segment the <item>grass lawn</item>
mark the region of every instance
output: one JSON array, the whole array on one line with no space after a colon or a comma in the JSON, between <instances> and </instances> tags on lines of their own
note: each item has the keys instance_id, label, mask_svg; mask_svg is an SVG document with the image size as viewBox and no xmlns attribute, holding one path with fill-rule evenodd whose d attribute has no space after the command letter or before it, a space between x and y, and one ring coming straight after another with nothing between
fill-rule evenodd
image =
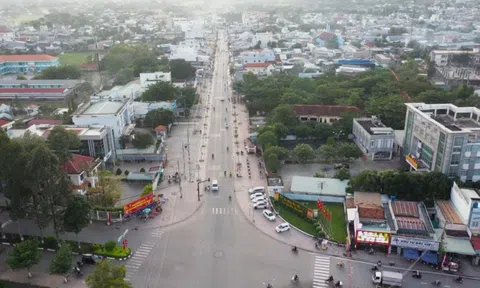
<instances>
[{"instance_id":1,"label":"grass lawn","mask_svg":"<svg viewBox=\"0 0 480 288\"><path fill-rule=\"evenodd\" d=\"M64 53L63 55L59 55L59 60L61 65L73 65L75 66L80 64L87 63L87 56L90 56L94 54L90 52L80 52L78 53Z\"/></svg>"},{"instance_id":2,"label":"grass lawn","mask_svg":"<svg viewBox=\"0 0 480 288\"><path fill-rule=\"evenodd\" d=\"M347 229L346 225L344 212L343 208L343 204L339 203L324 203L324 206L326 206L332 215L330 228L332 232L332 236L334 241L345 243L347 235L346 229ZM299 203L301 203L309 208L314 209L318 209L316 202L308 201L303 201Z\"/></svg>"},{"instance_id":3,"label":"grass lawn","mask_svg":"<svg viewBox=\"0 0 480 288\"><path fill-rule=\"evenodd\" d=\"M272 201L272 205L273 204L275 209L285 221L286 221L297 228L309 234L313 235L317 235L317 232L313 223L309 222L304 219L300 217L295 213L288 209L283 206L279 205L276 204L275 201Z\"/></svg>"}]
</instances>

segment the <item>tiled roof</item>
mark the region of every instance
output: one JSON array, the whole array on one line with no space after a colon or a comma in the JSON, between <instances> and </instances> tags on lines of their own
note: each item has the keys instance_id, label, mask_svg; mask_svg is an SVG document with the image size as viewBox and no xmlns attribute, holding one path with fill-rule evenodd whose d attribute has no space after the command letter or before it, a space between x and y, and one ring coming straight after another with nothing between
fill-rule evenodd
<instances>
[{"instance_id":1,"label":"tiled roof","mask_svg":"<svg viewBox=\"0 0 480 288\"><path fill-rule=\"evenodd\" d=\"M399 229L413 230L422 231L426 230L425 226L422 220L418 218L408 217L398 217L396 218Z\"/></svg>"},{"instance_id":2,"label":"tiled roof","mask_svg":"<svg viewBox=\"0 0 480 288\"><path fill-rule=\"evenodd\" d=\"M245 64L245 67L248 68L264 68L269 66L273 64L270 63L249 63Z\"/></svg>"},{"instance_id":3,"label":"tiled roof","mask_svg":"<svg viewBox=\"0 0 480 288\"><path fill-rule=\"evenodd\" d=\"M41 54L30 54L28 55L0 55L0 62L8 62L6 61L14 62L18 61L19 62L40 61L50 61L58 59L57 57L49 56L51 55Z\"/></svg>"},{"instance_id":4,"label":"tiled roof","mask_svg":"<svg viewBox=\"0 0 480 288\"><path fill-rule=\"evenodd\" d=\"M475 251L476 250L480 250L480 237L476 236L472 236L471 241L472 245Z\"/></svg>"},{"instance_id":5,"label":"tiled roof","mask_svg":"<svg viewBox=\"0 0 480 288\"><path fill-rule=\"evenodd\" d=\"M418 207L417 203L413 201L393 201L391 205L392 207L393 212L395 216L399 216L412 217L419 218L419 214Z\"/></svg>"},{"instance_id":6,"label":"tiled roof","mask_svg":"<svg viewBox=\"0 0 480 288\"><path fill-rule=\"evenodd\" d=\"M383 207L363 206L358 206L358 210L360 218L380 219L385 219L385 215Z\"/></svg>"},{"instance_id":7,"label":"tiled roof","mask_svg":"<svg viewBox=\"0 0 480 288\"><path fill-rule=\"evenodd\" d=\"M3 93L63 93L65 90L65 88L0 88L0 94Z\"/></svg>"},{"instance_id":8,"label":"tiled roof","mask_svg":"<svg viewBox=\"0 0 480 288\"><path fill-rule=\"evenodd\" d=\"M451 205L450 201L446 200L437 200L436 203L437 204L447 223L452 224L464 224L462 220L455 210Z\"/></svg>"},{"instance_id":9,"label":"tiled roof","mask_svg":"<svg viewBox=\"0 0 480 288\"><path fill-rule=\"evenodd\" d=\"M157 132L162 132L167 130L167 127L162 125L158 125L154 130Z\"/></svg>"},{"instance_id":10,"label":"tiled roof","mask_svg":"<svg viewBox=\"0 0 480 288\"><path fill-rule=\"evenodd\" d=\"M28 122L28 124L29 126L34 125L40 125L44 124L53 125L58 125L62 124L62 121L58 120L42 119L35 119Z\"/></svg>"},{"instance_id":11,"label":"tiled roof","mask_svg":"<svg viewBox=\"0 0 480 288\"><path fill-rule=\"evenodd\" d=\"M10 122L10 121L5 120L1 119L0 120L0 127Z\"/></svg>"},{"instance_id":12,"label":"tiled roof","mask_svg":"<svg viewBox=\"0 0 480 288\"><path fill-rule=\"evenodd\" d=\"M318 35L318 38L325 41L325 40L329 40L333 38L335 35L334 33L328 32L322 32L322 33Z\"/></svg>"},{"instance_id":13,"label":"tiled roof","mask_svg":"<svg viewBox=\"0 0 480 288\"><path fill-rule=\"evenodd\" d=\"M94 158L92 157L75 154L72 154L72 159L67 160L65 164L64 165L64 169L67 173L68 174L79 174L83 171L87 171L91 169L97 165L99 163L96 163Z\"/></svg>"},{"instance_id":14,"label":"tiled roof","mask_svg":"<svg viewBox=\"0 0 480 288\"><path fill-rule=\"evenodd\" d=\"M295 111L297 115L303 115L326 116L330 116L341 117L342 114L350 112L357 113L361 113L360 109L354 106L334 105L302 105L298 104L293 106Z\"/></svg>"}]
</instances>

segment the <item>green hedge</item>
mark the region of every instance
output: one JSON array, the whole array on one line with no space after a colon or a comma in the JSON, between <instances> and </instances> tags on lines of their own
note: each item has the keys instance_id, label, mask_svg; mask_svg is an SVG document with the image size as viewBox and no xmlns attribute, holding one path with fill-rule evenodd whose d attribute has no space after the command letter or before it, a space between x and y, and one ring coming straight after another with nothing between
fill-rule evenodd
<instances>
[{"instance_id":1,"label":"green hedge","mask_svg":"<svg viewBox=\"0 0 480 288\"><path fill-rule=\"evenodd\" d=\"M95 206L93 209L97 211L102 211L115 212L122 211L125 209L122 207L109 207Z\"/></svg>"},{"instance_id":2,"label":"green hedge","mask_svg":"<svg viewBox=\"0 0 480 288\"><path fill-rule=\"evenodd\" d=\"M128 248L124 250L122 246L116 246L111 252L105 251L104 245L84 242L80 242L80 248L77 241L63 240L61 242L68 243L72 247L72 251L80 254L93 253L102 256L120 258L127 257L132 251ZM33 239L35 238L39 240L41 248L48 249L58 250L58 242L56 238L51 236L43 238L43 243L41 243L40 238L35 236L24 235L24 239ZM20 236L16 234L5 233L6 239L2 239L2 242L5 242L13 244L21 242Z\"/></svg>"}]
</instances>

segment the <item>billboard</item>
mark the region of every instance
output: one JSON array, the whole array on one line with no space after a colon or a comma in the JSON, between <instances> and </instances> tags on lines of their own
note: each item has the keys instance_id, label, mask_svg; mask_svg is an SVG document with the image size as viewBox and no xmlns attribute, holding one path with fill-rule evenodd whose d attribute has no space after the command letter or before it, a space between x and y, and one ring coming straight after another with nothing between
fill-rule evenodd
<instances>
[{"instance_id":1,"label":"billboard","mask_svg":"<svg viewBox=\"0 0 480 288\"><path fill-rule=\"evenodd\" d=\"M128 215L136 212L148 206L153 203L153 192L149 194L141 197L125 205L124 206L124 215Z\"/></svg>"},{"instance_id":2,"label":"billboard","mask_svg":"<svg viewBox=\"0 0 480 288\"><path fill-rule=\"evenodd\" d=\"M359 230L357 233L356 239L357 243L363 243L374 244L387 245L387 247L390 243L390 235L389 233L379 232L366 231Z\"/></svg>"}]
</instances>

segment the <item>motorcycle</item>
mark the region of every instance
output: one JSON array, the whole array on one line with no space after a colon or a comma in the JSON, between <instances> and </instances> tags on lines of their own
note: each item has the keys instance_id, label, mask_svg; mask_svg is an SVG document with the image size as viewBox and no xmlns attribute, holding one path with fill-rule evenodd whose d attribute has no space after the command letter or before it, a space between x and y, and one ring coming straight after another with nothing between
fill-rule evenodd
<instances>
[{"instance_id":1,"label":"motorcycle","mask_svg":"<svg viewBox=\"0 0 480 288\"><path fill-rule=\"evenodd\" d=\"M334 280L333 276L328 277L330 278L325 279L325 283L328 283L326 284L333 282Z\"/></svg>"},{"instance_id":2,"label":"motorcycle","mask_svg":"<svg viewBox=\"0 0 480 288\"><path fill-rule=\"evenodd\" d=\"M375 265L369 270L372 271L378 271L378 267L379 266Z\"/></svg>"},{"instance_id":3,"label":"motorcycle","mask_svg":"<svg viewBox=\"0 0 480 288\"><path fill-rule=\"evenodd\" d=\"M340 268L343 268L344 266L344 262L341 261L337 263L336 266Z\"/></svg>"},{"instance_id":4,"label":"motorcycle","mask_svg":"<svg viewBox=\"0 0 480 288\"><path fill-rule=\"evenodd\" d=\"M291 251L295 253L298 253L298 251L297 247L292 247Z\"/></svg>"},{"instance_id":5,"label":"motorcycle","mask_svg":"<svg viewBox=\"0 0 480 288\"><path fill-rule=\"evenodd\" d=\"M78 266L74 266L73 269L73 273L74 271L77 275L78 276L83 276L83 272L81 272L80 268Z\"/></svg>"},{"instance_id":6,"label":"motorcycle","mask_svg":"<svg viewBox=\"0 0 480 288\"><path fill-rule=\"evenodd\" d=\"M344 284L340 281L338 281L335 283L335 287L342 287L343 285Z\"/></svg>"},{"instance_id":7,"label":"motorcycle","mask_svg":"<svg viewBox=\"0 0 480 288\"><path fill-rule=\"evenodd\" d=\"M432 285L434 285L438 286L442 283L438 280L434 281L433 280Z\"/></svg>"},{"instance_id":8,"label":"motorcycle","mask_svg":"<svg viewBox=\"0 0 480 288\"><path fill-rule=\"evenodd\" d=\"M456 283L463 283L463 278L461 277L457 277L455 280Z\"/></svg>"},{"instance_id":9,"label":"motorcycle","mask_svg":"<svg viewBox=\"0 0 480 288\"><path fill-rule=\"evenodd\" d=\"M299 277L296 275L295 275L291 278L291 282L294 283L298 283L299 281Z\"/></svg>"},{"instance_id":10,"label":"motorcycle","mask_svg":"<svg viewBox=\"0 0 480 288\"><path fill-rule=\"evenodd\" d=\"M412 275L413 278L421 279L422 277L421 273L418 271L414 271Z\"/></svg>"}]
</instances>

